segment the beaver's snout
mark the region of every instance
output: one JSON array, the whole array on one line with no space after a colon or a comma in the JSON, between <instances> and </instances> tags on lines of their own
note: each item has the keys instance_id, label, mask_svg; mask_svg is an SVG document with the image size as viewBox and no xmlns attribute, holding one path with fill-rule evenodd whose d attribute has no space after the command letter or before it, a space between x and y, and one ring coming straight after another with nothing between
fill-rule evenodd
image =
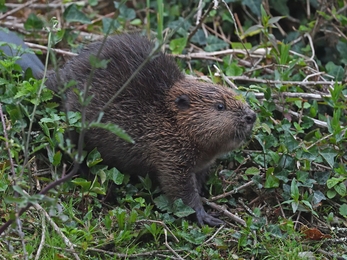
<instances>
[{"instance_id":1,"label":"beaver's snout","mask_svg":"<svg viewBox=\"0 0 347 260\"><path fill-rule=\"evenodd\" d=\"M256 113L252 110L248 108L245 111L245 116L244 114L243 118L246 123L246 124L250 125L254 126L253 125L256 120Z\"/></svg>"}]
</instances>

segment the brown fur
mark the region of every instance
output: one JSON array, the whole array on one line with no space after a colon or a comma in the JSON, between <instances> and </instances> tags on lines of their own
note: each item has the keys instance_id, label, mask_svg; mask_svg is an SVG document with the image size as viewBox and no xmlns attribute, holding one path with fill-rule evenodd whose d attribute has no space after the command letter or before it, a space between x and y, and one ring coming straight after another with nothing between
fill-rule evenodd
<instances>
[{"instance_id":1,"label":"brown fur","mask_svg":"<svg viewBox=\"0 0 347 260\"><path fill-rule=\"evenodd\" d=\"M181 73L172 58L161 53L148 63L114 102L108 107L102 119L103 122L112 122L122 127L134 140L135 144L127 143L110 132L97 128L88 130L85 137L85 149L89 151L96 147L102 156L104 164L117 167L121 172L137 175L151 174L157 177L164 193L172 199L182 198L183 202L195 209L199 224L219 225L224 222L207 214L203 207L199 194L209 167L218 156L237 148L251 131L256 117L247 104L228 88L188 79ZM110 61L106 69L97 69L92 79L92 87L89 93L94 96L86 110L87 120L93 120L106 102L111 98L149 54L155 45L140 35L122 35L109 37L99 57ZM98 52L101 45L98 41L90 45L78 56L70 61L57 74L51 74L45 85L57 92L65 83L72 79L76 80L78 89L83 90L91 70L89 56ZM75 93L71 88L66 91L66 109L81 112L81 106Z\"/></svg>"}]
</instances>

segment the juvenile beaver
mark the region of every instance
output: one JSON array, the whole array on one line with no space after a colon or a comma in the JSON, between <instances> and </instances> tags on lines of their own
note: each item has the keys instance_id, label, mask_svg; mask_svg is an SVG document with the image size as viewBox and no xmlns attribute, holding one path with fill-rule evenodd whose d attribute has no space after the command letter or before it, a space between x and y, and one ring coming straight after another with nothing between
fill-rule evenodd
<instances>
[{"instance_id":1,"label":"juvenile beaver","mask_svg":"<svg viewBox=\"0 0 347 260\"><path fill-rule=\"evenodd\" d=\"M85 150L90 151L96 147L101 154L105 165L117 167L121 172L136 175L150 174L156 176L164 193L172 200L180 198L196 211L197 220L200 225L205 223L213 226L222 224L222 221L207 214L203 207L199 193L204 183L209 167L218 156L237 148L250 133L256 118L255 114L244 101L228 88L189 79L182 74L172 58L160 52L156 57L149 61L125 89L104 112L101 122L112 122L122 127L134 140L134 144L126 142L108 131L98 128L87 130L85 137ZM90 43L78 56L73 58L56 74L50 74L46 82L47 87L56 92L63 87L63 83L74 80L78 83L75 87L82 91L88 82L88 76L91 72L90 55L96 55L100 51L99 58L109 60L106 69L96 69L92 78L90 93L93 97L86 109L86 120L94 120L103 107L149 55L155 45L142 36L135 34L123 34L108 38L100 52L101 42ZM82 111L77 93L71 88L65 91L67 110Z\"/></svg>"}]
</instances>

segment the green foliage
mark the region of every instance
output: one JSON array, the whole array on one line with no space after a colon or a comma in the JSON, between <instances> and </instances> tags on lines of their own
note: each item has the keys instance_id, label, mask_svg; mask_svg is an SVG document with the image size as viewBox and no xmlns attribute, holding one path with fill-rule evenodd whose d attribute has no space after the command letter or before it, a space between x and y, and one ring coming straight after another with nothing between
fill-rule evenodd
<instances>
[{"instance_id":1,"label":"green foliage","mask_svg":"<svg viewBox=\"0 0 347 260\"><path fill-rule=\"evenodd\" d=\"M206 2L202 9L202 25L196 26L198 1L174 1L170 4L159 1L130 1L112 2L107 10L115 11L112 17L97 9L102 0L90 0L85 3L69 3L61 16L64 28L57 31L50 42L79 50L78 32L70 27L75 26L93 34L110 34L134 30L141 30L167 44L166 52L186 58L178 64L187 72L210 76L213 82L237 85L237 91L257 112L258 118L252 137L240 149L223 157L212 171L205 194L227 214L218 216L228 224L219 229L206 226L198 227L194 221L194 211L180 200L170 203L148 175L135 181L117 169L105 166L97 149L87 154L70 139L74 132L80 132L85 128L97 127L111 132L129 142L134 142L118 125L101 123L102 111L94 121L82 123L80 113L60 111L51 91L44 87L44 81L32 79L29 70L23 74L16 62L25 51L19 48L14 57L5 57L0 60L0 104L1 108L0 141L0 210L3 220L15 219L19 208L31 203L38 203L48 215L32 208L19 219L4 236L11 250L0 249L0 255L7 259L19 255L34 259L40 245L40 231L47 236L39 259L73 258L73 252L60 248L67 248L62 233L74 246L74 250L84 259L156 258L229 259L300 259L314 255L318 258L346 256L346 245L312 242L301 229L304 225L315 228L327 224L324 232L328 233L332 225L341 226L347 218L347 154L347 90L345 81L347 18L343 1L336 1L326 8L317 1L310 1L311 15L301 1L271 0L263 6L260 0L245 1L237 0L225 1L234 12L230 13L223 1L204 16L211 2ZM84 161L88 169L86 174L81 174L51 190L45 196L37 193L43 188L61 177L71 163ZM24 28L29 31L41 30L49 18L32 12L25 21ZM108 61L92 56L90 60L94 69L107 67ZM239 215L246 223L230 226L228 222L236 223L227 215L230 211ZM91 97L85 97L85 91L76 91L82 105L88 105ZM335 255L323 256L320 246ZM221 70L223 77L215 74L214 64ZM6 6L0 0L0 10L6 10ZM331 235L337 238L342 235L331 231ZM66 87L73 86L71 81ZM18 236L23 243L18 243Z\"/></svg>"}]
</instances>

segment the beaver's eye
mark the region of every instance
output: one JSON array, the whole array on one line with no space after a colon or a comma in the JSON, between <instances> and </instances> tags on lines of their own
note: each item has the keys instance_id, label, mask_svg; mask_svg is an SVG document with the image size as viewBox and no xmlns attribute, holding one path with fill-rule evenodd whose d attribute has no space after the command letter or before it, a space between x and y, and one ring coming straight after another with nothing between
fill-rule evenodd
<instances>
[{"instance_id":1,"label":"beaver's eye","mask_svg":"<svg viewBox=\"0 0 347 260\"><path fill-rule=\"evenodd\" d=\"M225 105L222 103L217 103L215 106L218 111L224 111L225 109Z\"/></svg>"}]
</instances>

